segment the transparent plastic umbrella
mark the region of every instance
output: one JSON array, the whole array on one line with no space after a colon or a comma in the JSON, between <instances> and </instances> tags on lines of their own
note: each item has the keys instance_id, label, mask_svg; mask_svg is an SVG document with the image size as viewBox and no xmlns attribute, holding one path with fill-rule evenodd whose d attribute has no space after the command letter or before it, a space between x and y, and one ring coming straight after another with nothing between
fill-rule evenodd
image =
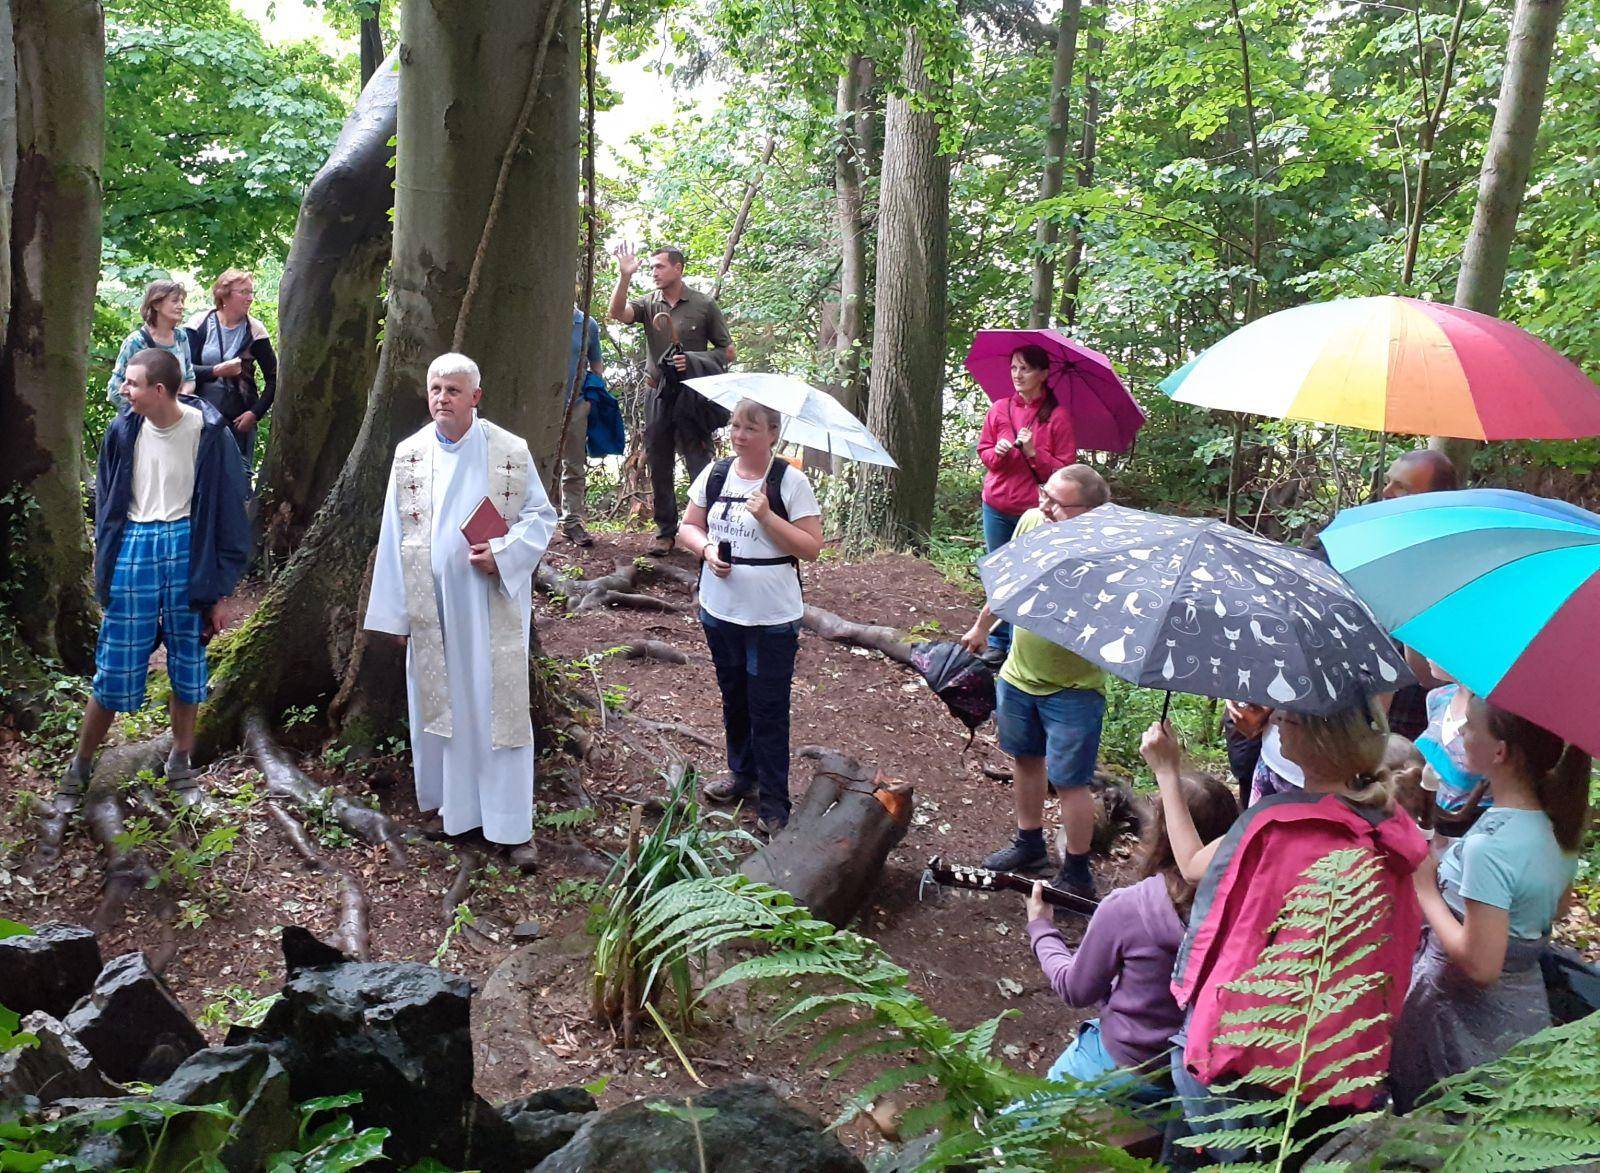
<instances>
[{"instance_id":1,"label":"transparent plastic umbrella","mask_svg":"<svg viewBox=\"0 0 1600 1173\"><path fill-rule=\"evenodd\" d=\"M782 439L850 460L895 468L899 467L874 435L830 394L791 376L766 372L740 372L686 379L685 385L731 411L741 399L748 399L778 411L783 418Z\"/></svg>"}]
</instances>

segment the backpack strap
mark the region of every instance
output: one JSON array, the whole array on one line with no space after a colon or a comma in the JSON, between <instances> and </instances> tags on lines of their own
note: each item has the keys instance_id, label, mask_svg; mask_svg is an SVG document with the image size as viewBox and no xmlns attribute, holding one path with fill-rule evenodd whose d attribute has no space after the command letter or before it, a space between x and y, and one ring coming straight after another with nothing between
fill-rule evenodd
<instances>
[{"instance_id":1,"label":"backpack strap","mask_svg":"<svg viewBox=\"0 0 1600 1173\"><path fill-rule=\"evenodd\" d=\"M708 475L706 489L708 521L716 504L723 505L723 518L727 518L733 505L744 502L747 496L728 496L724 490L734 462L734 457L724 457L714 462ZM773 511L780 518L787 521L788 516L781 492L782 481L788 467L787 461L774 458L766 476L764 490ZM765 566L772 565L792 565L799 576L799 559L791 555L774 557L754 558L735 556L730 561L735 565Z\"/></svg>"}]
</instances>

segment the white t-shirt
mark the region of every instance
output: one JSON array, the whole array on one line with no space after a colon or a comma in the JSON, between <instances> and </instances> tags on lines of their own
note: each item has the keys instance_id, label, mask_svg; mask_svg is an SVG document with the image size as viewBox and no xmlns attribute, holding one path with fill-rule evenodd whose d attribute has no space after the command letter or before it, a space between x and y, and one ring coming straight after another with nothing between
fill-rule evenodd
<instances>
[{"instance_id":1,"label":"white t-shirt","mask_svg":"<svg viewBox=\"0 0 1600 1173\"><path fill-rule=\"evenodd\" d=\"M727 578L718 578L707 565L702 567L699 604L716 619L749 626L763 626L798 621L804 610L797 568L788 564L757 566L735 564ZM786 553L769 540L763 527L749 516L742 499L762 485L762 478L746 479L730 468L722 494L738 501L707 504L707 486L714 463L703 470L689 490L689 501L708 509L707 533L711 542L730 541L735 557L752 558L782 557ZM786 464L781 485L782 500L790 522L821 515L810 483L802 472Z\"/></svg>"},{"instance_id":2,"label":"white t-shirt","mask_svg":"<svg viewBox=\"0 0 1600 1173\"><path fill-rule=\"evenodd\" d=\"M202 412L192 405L179 404L182 414L178 421L165 428L156 427L147 419L141 424L135 446L131 499L127 519L133 522L168 522L189 517L194 490L196 457L203 427Z\"/></svg>"}]
</instances>

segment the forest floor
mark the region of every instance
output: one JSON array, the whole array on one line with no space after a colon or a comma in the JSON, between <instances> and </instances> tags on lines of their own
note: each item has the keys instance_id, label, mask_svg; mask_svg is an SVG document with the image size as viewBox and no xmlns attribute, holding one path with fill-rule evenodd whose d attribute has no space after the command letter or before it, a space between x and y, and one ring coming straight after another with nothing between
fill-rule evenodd
<instances>
[{"instance_id":1,"label":"forest floor","mask_svg":"<svg viewBox=\"0 0 1600 1173\"><path fill-rule=\"evenodd\" d=\"M371 902L371 955L375 960L433 960L474 980L478 1090L495 1103L537 1088L609 1078L604 1103L649 1093L693 1091L695 1086L667 1043L652 1030L630 1051L589 1015L592 941L584 926L608 860L623 848L631 805L666 793L662 754L599 733L582 778L596 817L573 828L540 826L541 869L529 877L492 854L466 898L480 933L451 934L443 897L456 873L454 856L414 853L406 871L392 871L381 851L353 841L328 819L308 822L326 858L360 874ZM805 634L801 635L793 698L793 744L834 747L915 786L916 807L909 833L892 854L875 893L852 927L874 938L910 976L911 989L959 1030L1008 1009L1016 1012L998 1031L999 1052L1012 1066L1042 1073L1086 1014L1066 1008L1049 990L1031 956L1020 896L918 891L923 867L932 854L974 864L1010 836L1010 785L984 774L1008 766L987 724L967 749L965 732L914 674L878 654ZM180 905L179 948L165 978L214 1042L282 984L278 927L293 922L324 938L333 932L338 912L334 877L307 870L268 814L254 760L241 752L215 762L203 782L211 797L195 824L175 833L150 820L129 822L129 835L160 856ZM690 656L688 665L605 657L577 680L647 720L684 725L715 745L721 740L719 695L687 588L667 581L649 588L681 611L597 610L569 615L542 595L535 606L545 654L567 661L638 639L662 640ZM90 922L101 897L102 867L87 837L74 827L57 866L32 880L18 868L30 845L29 795L48 796L52 783L24 741L0 729L0 799L11 813L0 868L0 914L27 923ZM873 1072L866 1064L833 1081L812 1054L813 1037L771 1032L757 1008L731 1001L677 1038L697 1072L710 1085L752 1073L829 1120ZM888 625L923 638L954 638L970 623L976 602L925 560L882 555L859 564L827 559L806 571L806 601L857 622ZM308 775L375 801L401 824L422 829L403 754L353 766L314 745L315 715L290 715L278 725ZM578 564L589 578L643 553L643 535L606 534L587 552L558 541L548 557L558 570ZM153 945L157 932L152 901L135 897L125 918L101 937L105 957ZM1125 838L1096 866L1102 890L1129 882L1133 841ZM706 776L723 769L721 754L680 733L663 734ZM864 1118L841 1129L841 1138L861 1153L881 1140ZM541 821L578 800L552 779ZM809 762L796 758L791 779L796 801L810 780ZM512 928L537 922L532 943L513 939ZM1576 936L1593 938L1586 912ZM1062 927L1076 941L1081 923Z\"/></svg>"},{"instance_id":2,"label":"forest floor","mask_svg":"<svg viewBox=\"0 0 1600 1173\"><path fill-rule=\"evenodd\" d=\"M1084 1014L1065 1007L1047 987L1030 953L1021 897L949 891L918 895L923 866L932 854L973 864L1010 837L1010 785L982 773L1008 766L987 724L973 742L915 674L877 654L806 634L801 637L793 697L792 744L834 747L915 787L916 807L909 833L892 852L875 894L852 926L877 940L910 975L911 988L960 1029L1008 1009L1019 1012L1000 1028L999 1049L1009 1064L1043 1073ZM541 868L527 877L493 854L466 899L484 936L452 934L440 964L472 979L479 991L509 954L538 1039L518 1038L475 1012L479 1091L495 1103L537 1088L609 1078L604 1103L648 1093L693 1091L695 1086L662 1037L649 1030L631 1052L589 1016L592 939L584 932L590 903L608 860L623 848L631 803L666 794L661 757L602 733L582 776L598 817L572 830L540 827ZM219 827L232 848L176 860L167 870L181 903L178 953L164 976L213 1042L282 983L277 927L294 922L325 938L334 931L338 910L334 878L307 870L267 813L254 760L242 752L216 761L203 781L212 800L182 841L202 844ZM545 654L569 660L637 639L660 640L690 655L689 665L608 657L576 679L647 720L680 724L721 745L721 714L715 680L687 588L667 581L649 589L683 608L679 613L608 609L569 615L540 595L534 611ZM806 600L856 622L889 625L923 638L954 638L972 621L976 603L928 562L907 556L882 556L855 565L829 558L806 571ZM28 793L46 799L54 779L31 765L26 743L0 741L0 799L10 810L10 863L0 869L0 914L27 923L90 922L101 897L102 867L92 842L74 827L56 867L31 881L16 866L29 850ZM440 903L456 872L453 859L414 855L406 872L392 872L380 851L351 840L329 821L308 824L326 858L360 874L370 900L373 959L431 961L445 943L450 919ZM810 1054L814 1037L751 1030L749 1016L725 1010L677 1039L707 1084L758 1074L829 1120L873 1072L866 1065L833 1082ZM286 745L301 750L301 769L320 782L337 781L358 798L370 795L402 825L422 828L404 755L351 767L312 744L309 714L278 721ZM589 551L557 541L548 556L558 570L577 563L590 578L644 552L642 534L603 534ZM153 945L156 932L152 902L135 897L125 919L101 937L105 957ZM707 777L725 767L721 754L684 735L665 734ZM1130 842L1099 864L1102 888L1126 882ZM168 834L135 819L128 831L158 856ZM863 1120L840 1132L853 1148L871 1147L878 1134ZM810 762L796 758L790 785L796 801L810 781ZM531 945L513 940L510 930L533 920L540 930ZM1062 926L1073 941L1082 925Z\"/></svg>"}]
</instances>

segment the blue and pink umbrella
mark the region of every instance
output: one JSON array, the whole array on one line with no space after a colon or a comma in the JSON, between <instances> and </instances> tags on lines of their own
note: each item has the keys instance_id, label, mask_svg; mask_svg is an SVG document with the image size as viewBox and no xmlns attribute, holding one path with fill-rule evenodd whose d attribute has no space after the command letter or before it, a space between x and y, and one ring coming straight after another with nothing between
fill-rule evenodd
<instances>
[{"instance_id":1,"label":"blue and pink umbrella","mask_svg":"<svg viewBox=\"0 0 1600 1173\"><path fill-rule=\"evenodd\" d=\"M1320 536L1332 562L1397 640L1434 661L1473 692L1548 729L1593 754L1600 755L1600 516L1569 504L1512 491L1477 489L1417 495L1346 509Z\"/></svg>"}]
</instances>

